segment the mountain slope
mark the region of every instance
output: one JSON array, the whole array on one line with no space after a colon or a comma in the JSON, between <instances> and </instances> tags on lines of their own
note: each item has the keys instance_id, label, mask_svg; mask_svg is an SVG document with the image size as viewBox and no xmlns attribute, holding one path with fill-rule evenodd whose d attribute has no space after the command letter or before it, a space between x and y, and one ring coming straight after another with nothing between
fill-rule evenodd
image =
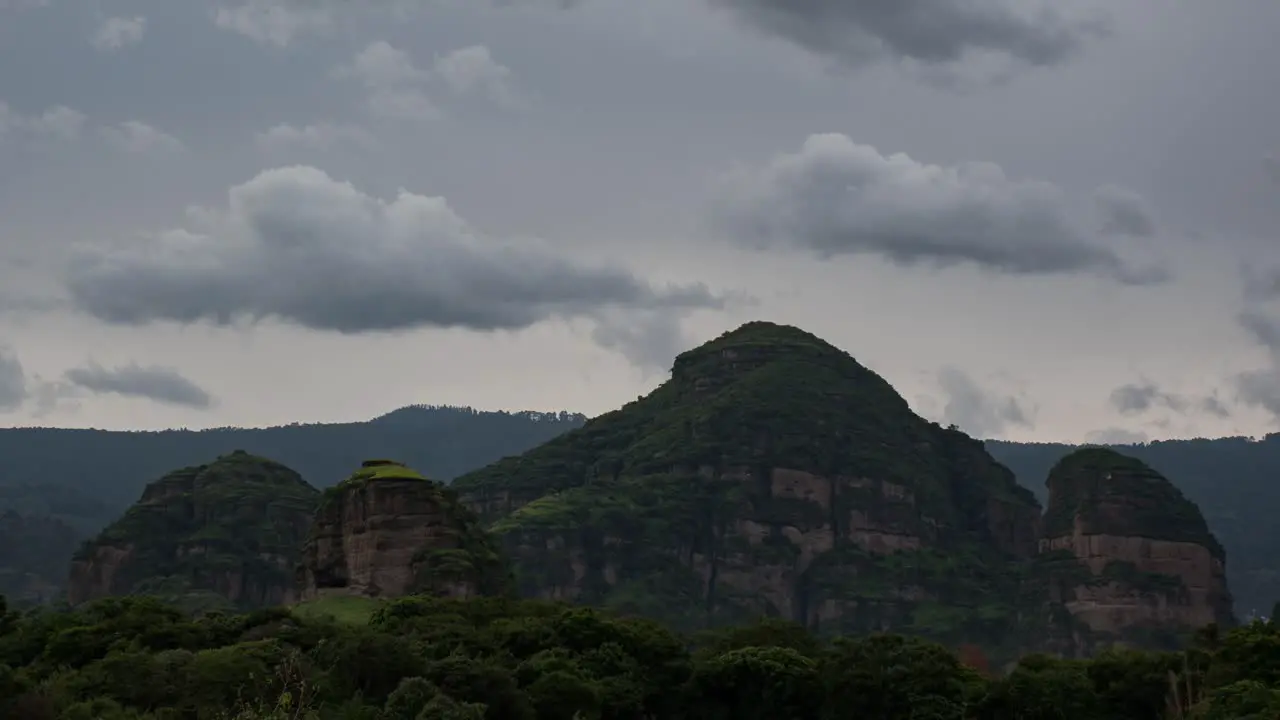
<instances>
[{"instance_id":1,"label":"mountain slope","mask_svg":"<svg viewBox=\"0 0 1280 720\"><path fill-rule=\"evenodd\" d=\"M917 417L888 383L842 351L799 329L767 323L751 323L676 358L670 380L648 395L518 457L506 459L454 480L454 489L505 538L523 593L615 606L693 628L760 614L779 615L831 632L857 632L891 626L950 641L972 640L994 645L1013 640L1019 580L1009 561L1035 554L1040 510L1031 494L985 453L980 442Z\"/></svg>"}]
</instances>

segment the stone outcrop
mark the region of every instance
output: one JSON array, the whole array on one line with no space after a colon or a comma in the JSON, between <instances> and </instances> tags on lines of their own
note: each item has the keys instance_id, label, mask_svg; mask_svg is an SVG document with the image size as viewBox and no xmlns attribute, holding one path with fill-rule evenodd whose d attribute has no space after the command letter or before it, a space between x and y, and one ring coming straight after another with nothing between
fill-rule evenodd
<instances>
[{"instance_id":1,"label":"stone outcrop","mask_svg":"<svg viewBox=\"0 0 1280 720\"><path fill-rule=\"evenodd\" d=\"M1050 585L1051 601L1063 605L1077 625L1073 651L1083 655L1107 645L1175 647L1181 635L1214 622L1225 627L1233 623L1232 603L1225 576L1225 553L1196 507L1164 477L1140 461L1104 448L1085 448L1066 456L1051 470L1047 482L1049 500L1045 521L1045 535L1040 544L1042 556L1055 560Z\"/></svg>"},{"instance_id":2,"label":"stone outcrop","mask_svg":"<svg viewBox=\"0 0 1280 720\"><path fill-rule=\"evenodd\" d=\"M500 593L507 588L506 568L488 536L471 513L459 505L451 491L396 462L371 459L346 480L326 492L314 519L298 573L302 600L337 594L376 597L392 597L424 593L458 597Z\"/></svg>"},{"instance_id":3,"label":"stone outcrop","mask_svg":"<svg viewBox=\"0 0 1280 720\"><path fill-rule=\"evenodd\" d=\"M888 383L848 355L800 329L754 322L677 357L670 379L651 394L533 450L461 477L452 487L502 537L523 594L607 605L690 629L765 615L794 619L822 632L843 633L892 628L951 642L1012 643L1018 615L1018 580L1012 566L1035 556L1040 532L1039 504L973 438L917 417Z\"/></svg>"},{"instance_id":4,"label":"stone outcrop","mask_svg":"<svg viewBox=\"0 0 1280 720\"><path fill-rule=\"evenodd\" d=\"M191 608L224 605L246 608L277 604L294 599L294 569L320 493L295 472L278 463L237 450L206 465L179 469L147 485L140 498L124 515L75 552L67 590L69 603L75 604L105 596L137 593L156 594Z\"/></svg>"}]
</instances>

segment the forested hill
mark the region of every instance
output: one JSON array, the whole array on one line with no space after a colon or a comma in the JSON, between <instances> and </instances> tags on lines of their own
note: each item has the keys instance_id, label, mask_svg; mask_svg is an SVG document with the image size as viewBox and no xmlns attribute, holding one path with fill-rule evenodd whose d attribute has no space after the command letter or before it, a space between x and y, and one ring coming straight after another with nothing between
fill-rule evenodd
<instances>
[{"instance_id":1,"label":"forested hill","mask_svg":"<svg viewBox=\"0 0 1280 720\"><path fill-rule=\"evenodd\" d=\"M1112 445L1115 450L1142 460L1167 477L1200 508L1214 534L1226 549L1230 588L1235 596L1236 614L1246 617L1253 613L1265 613L1280 597L1280 500L1280 434L1271 434L1260 440L1240 437L1213 439L1173 440L1134 445ZM987 451L1013 471L1021 483L1033 490L1043 505L1046 499L1044 482L1053 463L1079 446L1049 443L1018 443L987 440Z\"/></svg>"},{"instance_id":2,"label":"forested hill","mask_svg":"<svg viewBox=\"0 0 1280 720\"><path fill-rule=\"evenodd\" d=\"M145 484L177 468L205 463L216 457L239 449L278 461L299 472L308 482L321 488L336 484L365 459L386 457L409 464L432 478L446 480L509 455L519 454L585 422L585 415L563 412L558 413L479 411L468 407L408 406L368 421L336 424L301 424L257 429L229 428L194 431L127 432L86 429L21 428L0 430L0 485L55 485L81 492L107 505L115 513L137 500Z\"/></svg>"}]
</instances>

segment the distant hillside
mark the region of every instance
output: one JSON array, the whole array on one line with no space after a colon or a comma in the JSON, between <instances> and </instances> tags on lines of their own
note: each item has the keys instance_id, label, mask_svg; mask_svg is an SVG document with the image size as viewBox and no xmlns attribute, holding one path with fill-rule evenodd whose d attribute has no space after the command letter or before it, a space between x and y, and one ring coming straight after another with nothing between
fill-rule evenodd
<instances>
[{"instance_id":1,"label":"distant hillside","mask_svg":"<svg viewBox=\"0 0 1280 720\"><path fill-rule=\"evenodd\" d=\"M1280 489L1280 434L1272 434L1258 441L1243 437L1161 441L1136 445L1110 445L1113 449L1141 460L1171 480L1201 510L1214 534L1226 549L1228 576L1237 614L1246 618L1252 613L1264 614L1280 597ZM1066 444L987 441L985 446L994 458L1011 469L1022 484L1033 490L1043 505L1047 499L1045 480L1053 464L1079 446Z\"/></svg>"},{"instance_id":2,"label":"distant hillside","mask_svg":"<svg viewBox=\"0 0 1280 720\"><path fill-rule=\"evenodd\" d=\"M501 458L523 452L584 423L587 417L575 413L501 412L478 411L468 407L408 406L366 422L331 424L299 424L259 429L228 428L199 431L130 432L83 429L21 428L0 430L0 511L7 507L30 514L75 515L75 525L94 532L138 498L146 484L177 468L202 464L238 449L275 460L297 470L309 483L322 488L338 483L367 457L387 457L409 464L433 479L445 481ZM57 485L58 492L33 490ZM56 507L74 502L76 507Z\"/></svg>"}]
</instances>

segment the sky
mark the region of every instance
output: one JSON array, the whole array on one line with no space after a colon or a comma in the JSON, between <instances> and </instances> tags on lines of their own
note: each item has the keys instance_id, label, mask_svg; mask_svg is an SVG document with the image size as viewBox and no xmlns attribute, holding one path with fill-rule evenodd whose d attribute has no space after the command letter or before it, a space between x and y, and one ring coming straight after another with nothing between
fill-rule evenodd
<instances>
[{"instance_id":1,"label":"sky","mask_svg":"<svg viewBox=\"0 0 1280 720\"><path fill-rule=\"evenodd\" d=\"M1280 2L1163 3L1151 0L435 0L0 0L0 424L143 429L361 420L410 403L602 413L648 392L667 378L674 355L753 319L793 324L829 340L890 381L920 414L981 437L1074 442L1265 434L1280 429L1280 105L1265 68L1280 68Z\"/></svg>"}]
</instances>

